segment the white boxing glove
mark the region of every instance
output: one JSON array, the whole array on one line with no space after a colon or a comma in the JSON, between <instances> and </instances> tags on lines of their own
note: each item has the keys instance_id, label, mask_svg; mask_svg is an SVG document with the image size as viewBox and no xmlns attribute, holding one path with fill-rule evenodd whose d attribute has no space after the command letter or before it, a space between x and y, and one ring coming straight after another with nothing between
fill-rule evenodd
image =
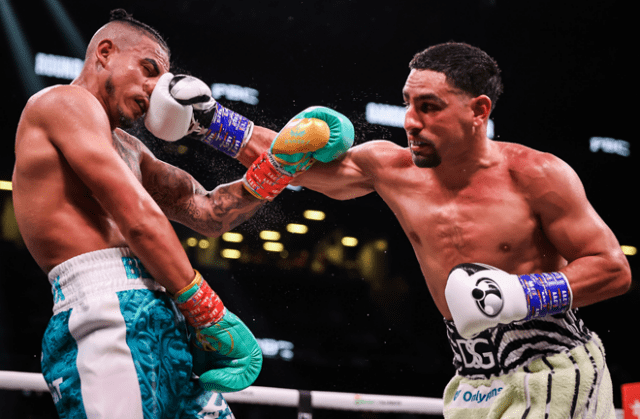
<instances>
[{"instance_id":1,"label":"white boxing glove","mask_svg":"<svg viewBox=\"0 0 640 419\"><path fill-rule=\"evenodd\" d=\"M180 75L175 76L168 72L160 77L151 95L149 108L145 117L145 126L155 136L166 141L176 141L201 128L202 124L207 124L207 116L210 124L212 109L214 114L216 102L211 96L211 90L204 82L192 76Z\"/></svg>"},{"instance_id":2,"label":"white boxing glove","mask_svg":"<svg viewBox=\"0 0 640 419\"><path fill-rule=\"evenodd\" d=\"M513 275L485 264L467 263L454 267L450 272L445 290L445 297L455 325L461 336L468 339L489 328L517 321L523 321L564 312L571 308L572 294L567 278L560 272L522 275Z\"/></svg>"},{"instance_id":3,"label":"white boxing glove","mask_svg":"<svg viewBox=\"0 0 640 419\"><path fill-rule=\"evenodd\" d=\"M188 135L230 156L235 158L248 142L252 135L254 124L247 118L219 104L211 95L211 90L203 81L191 76L166 73L159 79L151 96L149 109L145 118L145 124L148 130L155 136L166 141L176 141Z\"/></svg>"}]
</instances>

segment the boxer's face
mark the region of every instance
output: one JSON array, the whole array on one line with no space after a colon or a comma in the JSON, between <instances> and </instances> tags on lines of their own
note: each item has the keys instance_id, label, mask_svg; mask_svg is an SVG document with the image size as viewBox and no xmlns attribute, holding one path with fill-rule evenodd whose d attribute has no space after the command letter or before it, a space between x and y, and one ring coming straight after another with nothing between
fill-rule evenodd
<instances>
[{"instance_id":1,"label":"boxer's face","mask_svg":"<svg viewBox=\"0 0 640 419\"><path fill-rule=\"evenodd\" d=\"M112 57L111 72L105 83L105 89L109 98L110 108L119 122L118 126L125 128L130 127L134 121L143 116L148 109L150 96L160 76L169 70L169 59L167 53L154 41L146 37L141 37L140 42L126 49L120 50Z\"/></svg>"},{"instance_id":2,"label":"boxer's face","mask_svg":"<svg viewBox=\"0 0 640 419\"><path fill-rule=\"evenodd\" d=\"M407 78L403 91L406 110L404 127L408 138L408 144L414 163L419 167L437 167L440 162L459 149L471 131L473 112L469 106L470 96L453 87L447 82L444 74L429 70L417 70L413 69Z\"/></svg>"}]
</instances>

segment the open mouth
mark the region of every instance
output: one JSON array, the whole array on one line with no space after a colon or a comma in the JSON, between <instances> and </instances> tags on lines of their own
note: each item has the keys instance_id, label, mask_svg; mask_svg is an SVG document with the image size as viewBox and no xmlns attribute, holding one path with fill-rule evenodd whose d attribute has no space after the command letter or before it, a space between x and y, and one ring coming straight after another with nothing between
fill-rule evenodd
<instances>
[{"instance_id":1,"label":"open mouth","mask_svg":"<svg viewBox=\"0 0 640 419\"><path fill-rule=\"evenodd\" d=\"M135 101L138 106L140 109L141 114L145 114L148 108L147 101L143 99L136 99Z\"/></svg>"}]
</instances>

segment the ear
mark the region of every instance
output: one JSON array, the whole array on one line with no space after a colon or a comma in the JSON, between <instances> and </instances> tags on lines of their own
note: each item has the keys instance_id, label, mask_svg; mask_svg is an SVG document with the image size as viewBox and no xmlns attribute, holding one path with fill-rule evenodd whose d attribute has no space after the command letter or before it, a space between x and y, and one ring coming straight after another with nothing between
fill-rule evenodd
<instances>
[{"instance_id":1,"label":"ear","mask_svg":"<svg viewBox=\"0 0 640 419\"><path fill-rule=\"evenodd\" d=\"M489 118L491 112L492 102L488 96L484 95L481 95L477 97L472 99L471 108L473 112L474 116L474 124L479 126L485 123Z\"/></svg>"},{"instance_id":2,"label":"ear","mask_svg":"<svg viewBox=\"0 0 640 419\"><path fill-rule=\"evenodd\" d=\"M98 43L95 54L98 61L103 67L105 67L111 56L116 50L116 48L112 40L108 39L104 39Z\"/></svg>"}]
</instances>

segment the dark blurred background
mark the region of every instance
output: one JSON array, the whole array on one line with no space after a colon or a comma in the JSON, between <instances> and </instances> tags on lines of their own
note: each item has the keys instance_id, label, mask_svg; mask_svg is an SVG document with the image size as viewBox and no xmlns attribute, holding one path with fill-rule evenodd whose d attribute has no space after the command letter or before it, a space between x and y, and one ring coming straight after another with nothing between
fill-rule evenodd
<instances>
[{"instance_id":1,"label":"dark blurred background","mask_svg":"<svg viewBox=\"0 0 640 419\"><path fill-rule=\"evenodd\" d=\"M332 106L353 120L358 143L381 138L405 145L403 128L374 122L365 110L371 104L402 105L401 91L412 55L430 45L451 40L471 43L487 51L502 67L505 90L493 115L495 138L554 153L574 167L582 179L591 202L628 250L632 271L639 264L633 250L638 244L637 206L631 196L638 191L638 160L632 128L637 121L637 85L630 61L637 52L636 14L629 1L548 1L524 2L495 0L401 1L328 0L280 1L238 1L188 0L168 2L133 0L85 2L66 0L0 0L2 27L0 47L2 89L0 119L0 181L10 181L14 159L13 144L17 120L28 97L43 86L69 82L91 36L107 20L111 9L122 7L163 34L172 49L174 72L188 72L212 84L220 103L275 131L308 105ZM286 191L251 220L233 231L242 235L242 242L202 237L176 224L176 229L194 263L237 315L244 319L261 343L265 354L264 368L255 385L312 390L439 397L453 370L443 323L430 297L410 245L393 215L376 194L341 203L304 189ZM24 247L14 222L10 190L0 190L1 222L0 285L0 370L39 372L40 341L52 307L49 284ZM581 310L587 325L604 339L615 391L615 407L620 407L619 385L640 380L640 368L630 341L637 335L639 292L636 278L629 294ZM159 157L186 169L208 188L240 177L246 169L234 160L187 138L177 143L161 143L141 128L134 130ZM0 391L0 418L56 418L49 394ZM231 404L237 418L294 417L295 409ZM266 251L260 235L263 229L280 233L281 251ZM415 417L401 414L382 415L315 411L315 417ZM310 220L303 217L304 210L324 211L324 220ZM288 224L307 225L307 234L289 233ZM355 246L342 245L343 236L358 239ZM235 249L236 259L221 256L224 249Z\"/></svg>"}]
</instances>

